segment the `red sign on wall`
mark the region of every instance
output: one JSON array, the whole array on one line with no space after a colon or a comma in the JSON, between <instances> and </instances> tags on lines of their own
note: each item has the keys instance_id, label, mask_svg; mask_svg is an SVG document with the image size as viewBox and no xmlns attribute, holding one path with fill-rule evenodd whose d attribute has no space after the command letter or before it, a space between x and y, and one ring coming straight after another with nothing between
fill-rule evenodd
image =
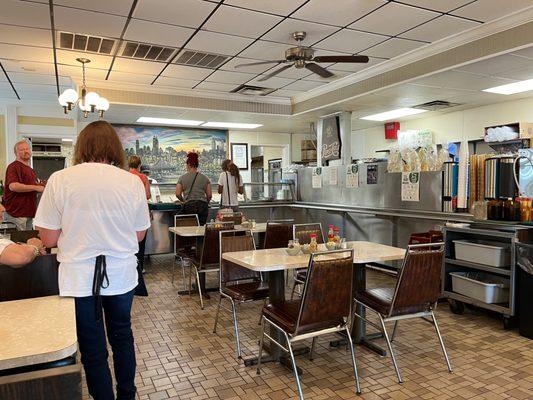
<instances>
[{"instance_id":1,"label":"red sign on wall","mask_svg":"<svg viewBox=\"0 0 533 400\"><path fill-rule=\"evenodd\" d=\"M385 127L385 139L397 139L397 132L399 131L400 127L400 123L398 122L389 122L384 125Z\"/></svg>"}]
</instances>

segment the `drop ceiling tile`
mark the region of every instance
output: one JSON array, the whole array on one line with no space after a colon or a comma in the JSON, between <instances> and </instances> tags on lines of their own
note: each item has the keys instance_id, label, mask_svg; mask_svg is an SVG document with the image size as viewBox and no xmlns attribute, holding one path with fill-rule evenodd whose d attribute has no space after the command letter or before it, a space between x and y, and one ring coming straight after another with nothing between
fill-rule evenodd
<instances>
[{"instance_id":1,"label":"drop ceiling tile","mask_svg":"<svg viewBox=\"0 0 533 400\"><path fill-rule=\"evenodd\" d=\"M285 60L285 50L291 47L290 45L282 44L260 40L254 43L240 54L243 57L261 60Z\"/></svg>"},{"instance_id":2,"label":"drop ceiling tile","mask_svg":"<svg viewBox=\"0 0 533 400\"><path fill-rule=\"evenodd\" d=\"M307 0L293 0L289 1L285 0L267 0L269 1L261 0L226 0L224 4L232 5L245 8L266 12L285 16L289 14L303 4Z\"/></svg>"},{"instance_id":3,"label":"drop ceiling tile","mask_svg":"<svg viewBox=\"0 0 533 400\"><path fill-rule=\"evenodd\" d=\"M253 38L259 37L273 27L282 20L282 17L272 15L239 8L226 6L222 5L201 29L223 33Z\"/></svg>"},{"instance_id":4,"label":"drop ceiling tile","mask_svg":"<svg viewBox=\"0 0 533 400\"><path fill-rule=\"evenodd\" d=\"M298 80L283 88L283 89L288 90L307 91L323 85L327 83L327 82L322 83L322 82L311 81L303 80Z\"/></svg>"},{"instance_id":5,"label":"drop ceiling tile","mask_svg":"<svg viewBox=\"0 0 533 400\"><path fill-rule=\"evenodd\" d=\"M253 80L248 83L248 84L258 86L278 89L283 87L293 82L295 81L292 79L283 78L279 77L273 77L264 81L258 81L262 77L258 77Z\"/></svg>"},{"instance_id":6,"label":"drop ceiling tile","mask_svg":"<svg viewBox=\"0 0 533 400\"><path fill-rule=\"evenodd\" d=\"M513 69L500 72L497 75L498 77L514 79L515 80L526 80L533 79L533 69L530 65L530 67Z\"/></svg>"},{"instance_id":7,"label":"drop ceiling tile","mask_svg":"<svg viewBox=\"0 0 533 400\"><path fill-rule=\"evenodd\" d=\"M202 82L195 88L203 90L215 91L226 92L230 92L238 86L238 84L221 83L209 82Z\"/></svg>"},{"instance_id":8,"label":"drop ceiling tile","mask_svg":"<svg viewBox=\"0 0 533 400\"><path fill-rule=\"evenodd\" d=\"M388 38L385 36L357 31L346 29L343 30L333 35L318 43L317 47L324 49L352 54L352 53L356 53L383 41Z\"/></svg>"},{"instance_id":9,"label":"drop ceiling tile","mask_svg":"<svg viewBox=\"0 0 533 400\"><path fill-rule=\"evenodd\" d=\"M441 15L438 13L396 3L389 3L384 6L349 26L351 28L376 33L388 35L396 35Z\"/></svg>"},{"instance_id":10,"label":"drop ceiling tile","mask_svg":"<svg viewBox=\"0 0 533 400\"><path fill-rule=\"evenodd\" d=\"M234 57L221 66L220 69L228 71L236 72L255 73L261 73L276 64L272 63L252 66L248 66L239 68L235 68L236 65L244 64L249 63L260 62L263 60Z\"/></svg>"},{"instance_id":11,"label":"drop ceiling tile","mask_svg":"<svg viewBox=\"0 0 533 400\"><path fill-rule=\"evenodd\" d=\"M69 77L80 84L82 76L82 71L81 67L77 66L69 65L58 64L58 73ZM86 68L86 76L88 80L99 80L104 81L108 71L107 69Z\"/></svg>"},{"instance_id":12,"label":"drop ceiling tile","mask_svg":"<svg viewBox=\"0 0 533 400\"><path fill-rule=\"evenodd\" d=\"M47 62L30 62L26 61L6 60L1 60L3 67L9 72L28 72L42 74L51 75L55 75L55 71L53 62L45 63Z\"/></svg>"},{"instance_id":13,"label":"drop ceiling tile","mask_svg":"<svg viewBox=\"0 0 533 400\"><path fill-rule=\"evenodd\" d=\"M432 0L428 2L428 0L402 0L403 3L405 3L441 12L448 12L471 2L473 0Z\"/></svg>"},{"instance_id":14,"label":"drop ceiling tile","mask_svg":"<svg viewBox=\"0 0 533 400\"><path fill-rule=\"evenodd\" d=\"M331 26L289 18L285 20L265 35L263 39L281 43L286 43L295 46L297 43L292 36L292 33L298 31L303 31L308 34L302 43L305 45L310 46L337 31L339 28Z\"/></svg>"},{"instance_id":15,"label":"drop ceiling tile","mask_svg":"<svg viewBox=\"0 0 533 400\"><path fill-rule=\"evenodd\" d=\"M400 35L400 37L431 42L453 35L458 34L468 29L476 27L480 25L480 23L447 15L442 15L442 16Z\"/></svg>"},{"instance_id":16,"label":"drop ceiling tile","mask_svg":"<svg viewBox=\"0 0 533 400\"><path fill-rule=\"evenodd\" d=\"M193 29L158 23L141 20L136 20L132 19L129 24L125 34L125 39L144 43L155 44L179 48L183 45L188 38L194 33Z\"/></svg>"},{"instance_id":17,"label":"drop ceiling tile","mask_svg":"<svg viewBox=\"0 0 533 400\"><path fill-rule=\"evenodd\" d=\"M305 78L304 80L308 81L312 81L324 83L331 82L336 80L347 76L351 74L350 72L337 70L332 67L327 68L327 71L328 70L334 74L335 75L329 78L323 78L318 75L313 73Z\"/></svg>"},{"instance_id":18,"label":"drop ceiling tile","mask_svg":"<svg viewBox=\"0 0 533 400\"><path fill-rule=\"evenodd\" d=\"M175 1L163 0L139 0L133 16L135 18L148 20L193 28L197 28L207 17L217 4L199 0L179 0L179 7Z\"/></svg>"},{"instance_id":19,"label":"drop ceiling tile","mask_svg":"<svg viewBox=\"0 0 533 400\"><path fill-rule=\"evenodd\" d=\"M46 48L26 46L15 45L5 44L0 43L0 59L7 59L28 61L47 62L53 62L53 53L52 49Z\"/></svg>"},{"instance_id":20,"label":"drop ceiling tile","mask_svg":"<svg viewBox=\"0 0 533 400\"><path fill-rule=\"evenodd\" d=\"M226 55L235 55L245 48L247 46L253 42L253 39L205 31L199 31L187 45L187 48L207 52Z\"/></svg>"},{"instance_id":21,"label":"drop ceiling tile","mask_svg":"<svg viewBox=\"0 0 533 400\"><path fill-rule=\"evenodd\" d=\"M117 57L114 62L113 69L114 70L122 72L137 73L151 75L155 78L155 76L161 72L165 65L164 63L147 61L122 58Z\"/></svg>"},{"instance_id":22,"label":"drop ceiling tile","mask_svg":"<svg viewBox=\"0 0 533 400\"><path fill-rule=\"evenodd\" d=\"M240 72L234 72L224 71L218 70L220 71L216 71L205 80L211 82L226 83L230 83L241 84L246 82L254 78L255 74L244 73Z\"/></svg>"},{"instance_id":23,"label":"drop ceiling tile","mask_svg":"<svg viewBox=\"0 0 533 400\"><path fill-rule=\"evenodd\" d=\"M126 22L126 17L110 15L91 11L87 11L64 7L54 7L55 26L56 30L100 36L116 38L120 37L120 35Z\"/></svg>"},{"instance_id":24,"label":"drop ceiling tile","mask_svg":"<svg viewBox=\"0 0 533 400\"><path fill-rule=\"evenodd\" d=\"M2 0L1 4L0 23L25 26L29 26L37 28L42 28L51 29L50 20L49 8L48 4L41 4L17 1L13 0Z\"/></svg>"},{"instance_id":25,"label":"drop ceiling tile","mask_svg":"<svg viewBox=\"0 0 533 400\"><path fill-rule=\"evenodd\" d=\"M172 64L167 67L163 73L163 76L174 78L196 80L201 80L207 77L207 76L214 71L212 69L202 68Z\"/></svg>"},{"instance_id":26,"label":"drop ceiling tile","mask_svg":"<svg viewBox=\"0 0 533 400\"><path fill-rule=\"evenodd\" d=\"M200 82L200 80L180 79L176 78L172 78L164 76L160 76L154 84L154 86L165 86L170 87L187 88L191 89Z\"/></svg>"},{"instance_id":27,"label":"drop ceiling tile","mask_svg":"<svg viewBox=\"0 0 533 400\"><path fill-rule=\"evenodd\" d=\"M108 80L112 82L124 82L131 83L148 85L152 82L155 76L154 74L147 74L127 72L123 72L116 70L114 67L109 76Z\"/></svg>"},{"instance_id":28,"label":"drop ceiling tile","mask_svg":"<svg viewBox=\"0 0 533 400\"><path fill-rule=\"evenodd\" d=\"M407 40L397 38L393 38L368 50L365 50L365 54L369 56L379 57L386 58L393 58L402 54L406 53L424 45L424 43Z\"/></svg>"},{"instance_id":29,"label":"drop ceiling tile","mask_svg":"<svg viewBox=\"0 0 533 400\"><path fill-rule=\"evenodd\" d=\"M525 8L533 6L531 0L504 0L506 1L498 0L478 0L475 2L467 5L454 11L453 14L485 22L499 18Z\"/></svg>"},{"instance_id":30,"label":"drop ceiling tile","mask_svg":"<svg viewBox=\"0 0 533 400\"><path fill-rule=\"evenodd\" d=\"M514 82L515 80L477 75L469 73L456 71L451 70L439 73L431 76L420 78L412 82L413 83L437 87L441 87L453 89L460 89L464 90L477 91Z\"/></svg>"},{"instance_id":31,"label":"drop ceiling tile","mask_svg":"<svg viewBox=\"0 0 533 400\"><path fill-rule=\"evenodd\" d=\"M353 22L386 3L386 0L337 0L333 1L329 0L314 0L306 4L295 13L293 17L310 21L319 22L339 26L345 26Z\"/></svg>"},{"instance_id":32,"label":"drop ceiling tile","mask_svg":"<svg viewBox=\"0 0 533 400\"><path fill-rule=\"evenodd\" d=\"M517 55L531 59L533 59L533 46L531 46L520 50L514 51L511 53Z\"/></svg>"},{"instance_id":33,"label":"drop ceiling tile","mask_svg":"<svg viewBox=\"0 0 533 400\"><path fill-rule=\"evenodd\" d=\"M369 57L369 63L336 63L330 66L334 69L340 71L353 72L357 72L368 68L378 64L385 61L385 60L378 58Z\"/></svg>"},{"instance_id":34,"label":"drop ceiling tile","mask_svg":"<svg viewBox=\"0 0 533 400\"><path fill-rule=\"evenodd\" d=\"M56 85L55 75L45 74L29 73L9 72L9 77L13 83L21 83L43 85ZM60 76L59 81L61 85L67 85L71 83L71 79L66 76Z\"/></svg>"},{"instance_id":35,"label":"drop ceiling tile","mask_svg":"<svg viewBox=\"0 0 533 400\"><path fill-rule=\"evenodd\" d=\"M92 61L86 66L89 68L109 69L112 61L112 57L108 56L78 51L62 50L56 50L57 59L58 63L75 66L79 68L80 72L82 69L81 64L75 60L77 58L84 57L89 59Z\"/></svg>"},{"instance_id":36,"label":"drop ceiling tile","mask_svg":"<svg viewBox=\"0 0 533 400\"><path fill-rule=\"evenodd\" d=\"M52 48L52 38L51 31L47 29L32 28L0 24L0 41L4 43L35 46Z\"/></svg>"},{"instance_id":37,"label":"drop ceiling tile","mask_svg":"<svg viewBox=\"0 0 533 400\"><path fill-rule=\"evenodd\" d=\"M87 10L100 12L114 14L124 16L128 16L130 10L132 5L132 0L93 0L89 1L83 0L54 0L54 5L68 6L71 7Z\"/></svg>"},{"instance_id":38,"label":"drop ceiling tile","mask_svg":"<svg viewBox=\"0 0 533 400\"><path fill-rule=\"evenodd\" d=\"M304 68L295 68L294 66L277 75L278 77L291 79L295 80L296 79L300 79L304 78L313 74L312 72ZM275 70L275 69L279 67L277 66L268 71L268 73L269 73ZM321 66L326 67L327 63L322 63Z\"/></svg>"},{"instance_id":39,"label":"drop ceiling tile","mask_svg":"<svg viewBox=\"0 0 533 400\"><path fill-rule=\"evenodd\" d=\"M453 69L459 71L468 72L476 74L499 76L501 73L505 73L514 70L523 69L528 67L533 71L532 63L529 59L509 54L505 54L463 66Z\"/></svg>"}]
</instances>

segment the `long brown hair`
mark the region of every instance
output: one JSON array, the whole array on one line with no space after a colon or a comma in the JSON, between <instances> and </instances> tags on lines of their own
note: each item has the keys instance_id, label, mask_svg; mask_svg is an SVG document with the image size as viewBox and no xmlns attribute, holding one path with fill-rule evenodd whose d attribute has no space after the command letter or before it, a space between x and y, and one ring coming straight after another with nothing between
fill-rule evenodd
<instances>
[{"instance_id":1,"label":"long brown hair","mask_svg":"<svg viewBox=\"0 0 533 400\"><path fill-rule=\"evenodd\" d=\"M87 125L80 133L77 140L74 151L74 165L89 162L105 162L120 168L125 168L126 163L124 151L115 129L106 121L96 121Z\"/></svg>"},{"instance_id":2,"label":"long brown hair","mask_svg":"<svg viewBox=\"0 0 533 400\"><path fill-rule=\"evenodd\" d=\"M237 182L237 186L240 186L241 184L241 178L240 174L239 169L233 162L231 162L228 167L228 170L232 176L236 178Z\"/></svg>"}]
</instances>

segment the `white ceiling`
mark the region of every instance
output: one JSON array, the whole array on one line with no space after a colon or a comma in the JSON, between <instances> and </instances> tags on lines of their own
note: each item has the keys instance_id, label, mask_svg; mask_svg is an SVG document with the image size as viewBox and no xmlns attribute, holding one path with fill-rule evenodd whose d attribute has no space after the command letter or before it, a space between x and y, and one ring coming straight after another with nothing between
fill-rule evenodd
<instances>
[{"instance_id":1,"label":"white ceiling","mask_svg":"<svg viewBox=\"0 0 533 400\"><path fill-rule=\"evenodd\" d=\"M0 98L35 98L32 90L39 91L39 98L55 100L57 96L52 29L140 42L221 54L230 58L217 69L190 67L160 62L138 60L116 56L55 49L59 85L80 84L81 70L75 60L78 56L92 59L88 69L88 83L100 87L129 83L138 91L173 93L177 89L189 89L199 94L211 92L226 94L242 83L257 84L278 89L268 96L287 98L328 83L332 80L372 66L448 36L453 35L532 5L532 0L300 0L225 0L221 5L215 0L139 0L132 11L132 0L53 0L55 27L51 25L48 0L1 0L0 25L0 62L12 84L0 70ZM273 71L277 64L271 64L235 69L235 65L247 62L282 59L285 49L294 45L290 33L297 30L305 30L309 34L304 43L317 49L317 54L366 54L372 57L370 64L323 64L337 75L332 79L323 79L307 70L290 69L264 82L257 82L260 77ZM525 66L517 63L514 77L526 75ZM499 78L513 78L507 73Z\"/></svg>"}]
</instances>

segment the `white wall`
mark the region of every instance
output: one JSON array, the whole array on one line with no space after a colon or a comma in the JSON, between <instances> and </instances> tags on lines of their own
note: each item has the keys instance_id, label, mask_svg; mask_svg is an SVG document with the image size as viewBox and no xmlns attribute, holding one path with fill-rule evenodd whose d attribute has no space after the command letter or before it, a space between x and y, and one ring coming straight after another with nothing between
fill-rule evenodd
<instances>
[{"instance_id":1,"label":"white wall","mask_svg":"<svg viewBox=\"0 0 533 400\"><path fill-rule=\"evenodd\" d=\"M460 111L423 118L413 119L400 122L401 130L418 129L428 129L434 132L435 143L444 143L448 141L457 141L477 139L484 136L484 127L516 122L533 122L533 97L524 99L504 102ZM396 140L384 140L384 125L361 130L352 131L352 156L355 158L376 156L375 150L387 149L396 143Z\"/></svg>"}]
</instances>

